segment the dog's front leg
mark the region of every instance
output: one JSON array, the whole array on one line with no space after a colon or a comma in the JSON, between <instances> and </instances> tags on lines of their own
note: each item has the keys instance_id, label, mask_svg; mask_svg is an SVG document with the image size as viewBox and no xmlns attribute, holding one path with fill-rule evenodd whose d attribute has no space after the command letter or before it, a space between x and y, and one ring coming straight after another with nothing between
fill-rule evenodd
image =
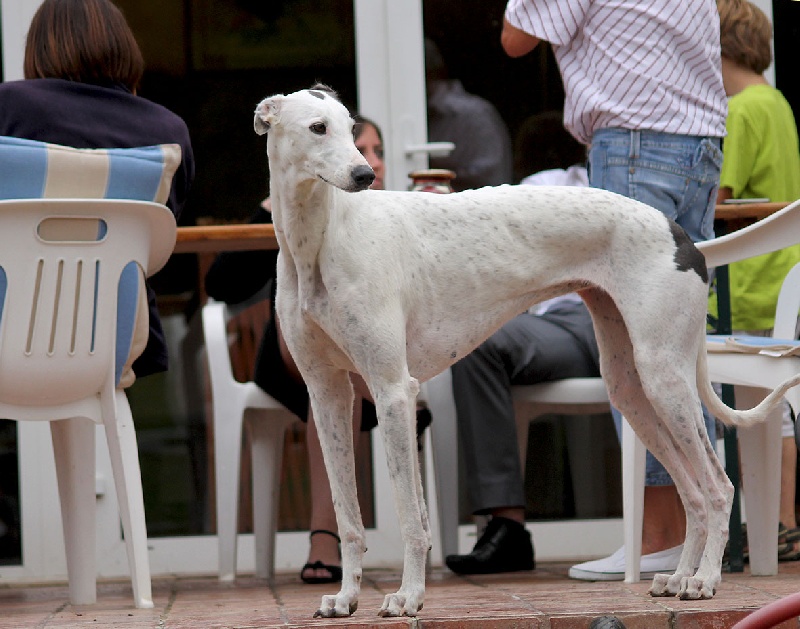
<instances>
[{"instance_id":1,"label":"dog's front leg","mask_svg":"<svg viewBox=\"0 0 800 629\"><path fill-rule=\"evenodd\" d=\"M362 575L362 563L365 546L365 534L357 496L353 439L352 414L354 394L348 372L317 366L312 373L305 376L331 490L339 532L342 542L342 565L343 577L340 591L335 595L323 595L320 607L315 613L314 617L339 617L352 615L357 609Z\"/></svg>"},{"instance_id":2,"label":"dog's front leg","mask_svg":"<svg viewBox=\"0 0 800 629\"><path fill-rule=\"evenodd\" d=\"M388 466L404 544L404 565L401 586L397 593L386 595L379 616L415 616L422 607L424 600L426 556L432 542L422 492L414 422L417 394L420 387L415 379L408 377L402 383L394 385L387 383L375 385L374 393L381 432L384 440Z\"/></svg>"}]
</instances>

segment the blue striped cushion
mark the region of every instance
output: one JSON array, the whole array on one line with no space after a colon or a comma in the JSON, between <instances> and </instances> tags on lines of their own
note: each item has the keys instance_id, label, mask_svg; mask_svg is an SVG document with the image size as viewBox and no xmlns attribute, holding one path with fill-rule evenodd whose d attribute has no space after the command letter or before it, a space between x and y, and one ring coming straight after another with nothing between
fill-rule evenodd
<instances>
[{"instance_id":1,"label":"blue striped cushion","mask_svg":"<svg viewBox=\"0 0 800 629\"><path fill-rule=\"evenodd\" d=\"M181 147L175 144L123 149L79 149L0 135L0 199L45 198L110 198L139 200L166 203L174 174L181 162Z\"/></svg>"},{"instance_id":2,"label":"blue striped cushion","mask_svg":"<svg viewBox=\"0 0 800 629\"><path fill-rule=\"evenodd\" d=\"M0 135L0 199L59 198L107 198L152 201L165 204L168 198L173 177L181 161L181 147L176 144L171 144L125 149L81 149ZM118 383L129 354L133 337L139 296L136 264L127 266L120 279L118 298L115 383ZM0 304L4 304L5 274L0 267ZM100 221L93 232L101 238L104 234L105 222Z\"/></svg>"}]
</instances>

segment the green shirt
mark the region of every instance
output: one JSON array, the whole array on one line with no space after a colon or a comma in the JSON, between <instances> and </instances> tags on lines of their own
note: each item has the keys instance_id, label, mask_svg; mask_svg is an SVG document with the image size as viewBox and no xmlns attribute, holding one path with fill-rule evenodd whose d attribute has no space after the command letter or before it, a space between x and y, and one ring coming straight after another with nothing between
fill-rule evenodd
<instances>
[{"instance_id":1,"label":"green shirt","mask_svg":"<svg viewBox=\"0 0 800 629\"><path fill-rule=\"evenodd\" d=\"M790 105L779 91L768 85L755 85L747 88L729 99L729 111L726 124L727 135L723 144L723 161L719 186L731 188L734 198L768 198L772 201L790 202L800 198L800 150L798 146L798 134ZM772 328L778 294L785 275L800 259L800 244L783 250L729 265L732 320L733 330L760 330ZM710 305L712 313L716 311L716 300L712 299Z\"/></svg>"}]
</instances>

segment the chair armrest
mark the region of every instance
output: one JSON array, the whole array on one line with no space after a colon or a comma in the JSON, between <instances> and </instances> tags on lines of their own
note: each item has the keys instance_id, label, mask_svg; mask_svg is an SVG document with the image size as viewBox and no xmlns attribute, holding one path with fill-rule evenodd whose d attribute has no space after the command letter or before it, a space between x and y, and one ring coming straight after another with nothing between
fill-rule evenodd
<instances>
[{"instance_id":1,"label":"chair armrest","mask_svg":"<svg viewBox=\"0 0 800 629\"><path fill-rule=\"evenodd\" d=\"M745 228L711 240L696 243L698 248L705 256L708 268L719 266L779 250L800 242L800 201L796 201L776 213Z\"/></svg>"}]
</instances>

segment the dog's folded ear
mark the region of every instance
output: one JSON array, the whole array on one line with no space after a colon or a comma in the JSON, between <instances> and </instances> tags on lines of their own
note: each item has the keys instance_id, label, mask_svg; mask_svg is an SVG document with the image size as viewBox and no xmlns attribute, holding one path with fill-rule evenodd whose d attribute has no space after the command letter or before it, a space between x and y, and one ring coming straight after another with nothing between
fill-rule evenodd
<instances>
[{"instance_id":1,"label":"dog's folded ear","mask_svg":"<svg viewBox=\"0 0 800 629\"><path fill-rule=\"evenodd\" d=\"M278 94L261 101L256 108L254 119L254 130L259 135L263 135L267 133L273 124L277 122L281 102L285 96Z\"/></svg>"}]
</instances>

